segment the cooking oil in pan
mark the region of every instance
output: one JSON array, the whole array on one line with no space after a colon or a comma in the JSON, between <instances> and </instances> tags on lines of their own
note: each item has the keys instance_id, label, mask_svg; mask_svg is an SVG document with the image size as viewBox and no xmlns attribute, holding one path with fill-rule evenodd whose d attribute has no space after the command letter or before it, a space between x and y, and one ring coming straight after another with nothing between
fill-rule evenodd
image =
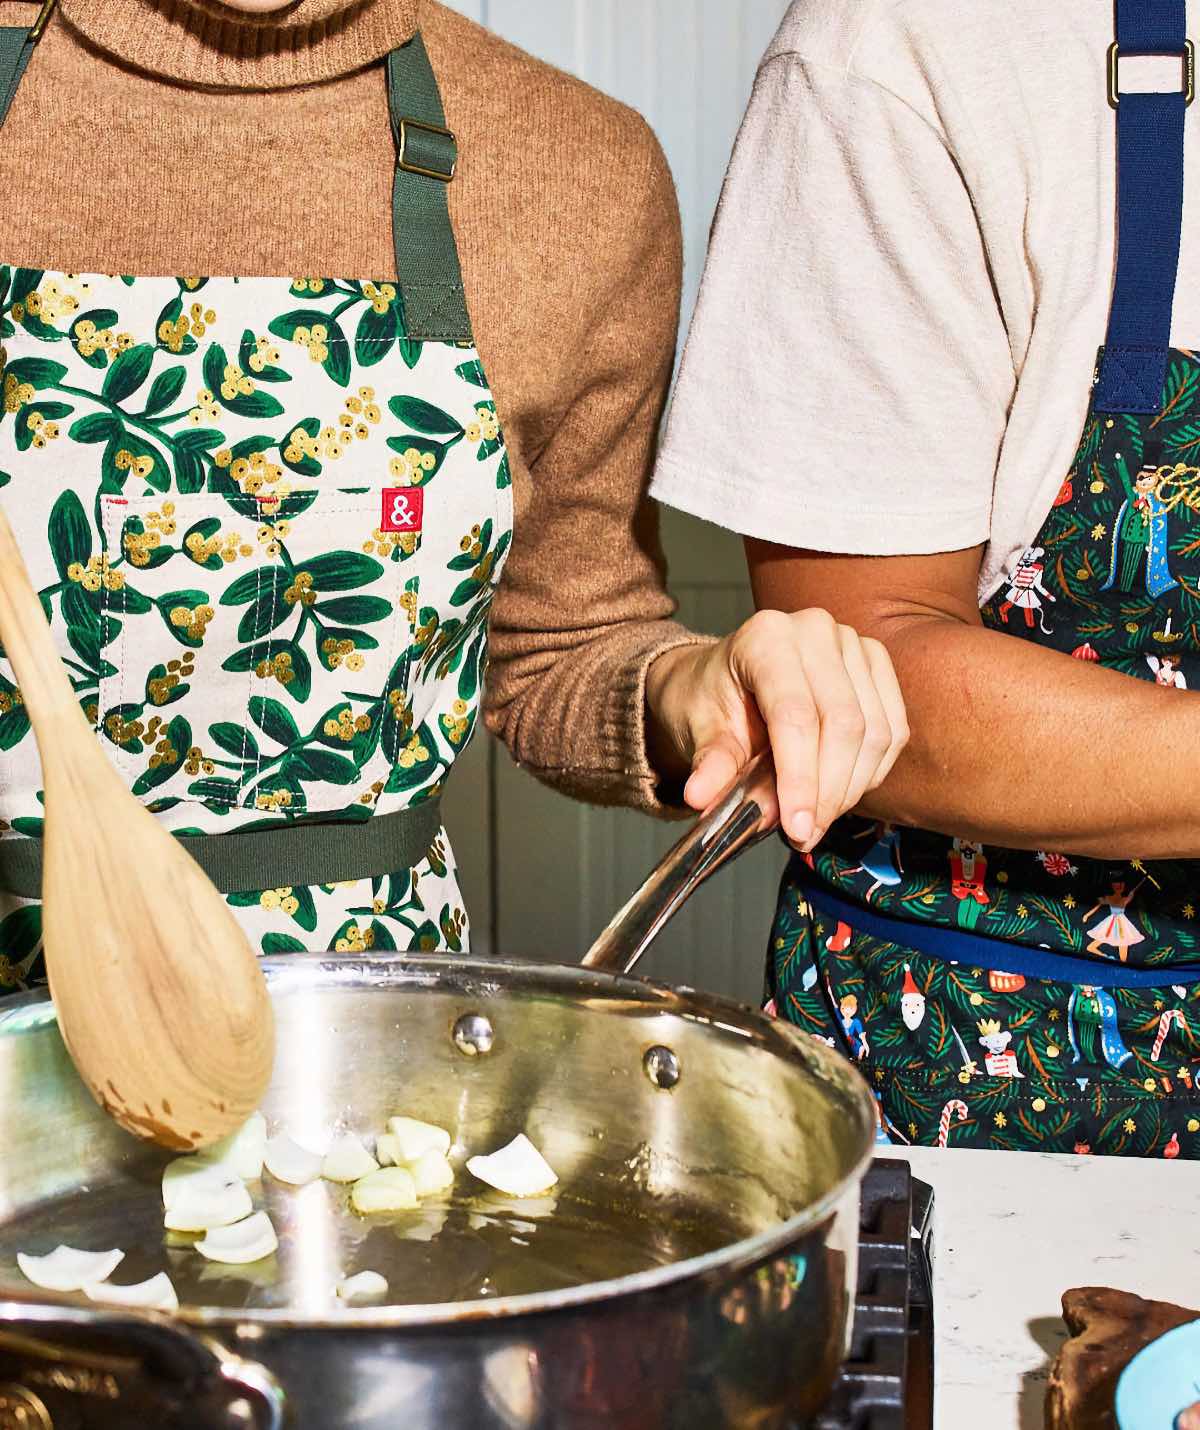
<instances>
[{"instance_id":1,"label":"cooking oil in pan","mask_svg":"<svg viewBox=\"0 0 1200 1430\"><path fill-rule=\"evenodd\" d=\"M335 1287L340 1280L363 1270L378 1271L389 1283L386 1305L447 1303L551 1291L619 1278L684 1260L736 1242L749 1231L707 1204L702 1210L679 1199L666 1204L620 1192L611 1199L593 1182L589 1200L560 1186L557 1196L521 1201L490 1194L452 1194L447 1200L426 1202L415 1212L362 1219L349 1208L348 1189L320 1181L298 1190L268 1180L250 1184L255 1204L270 1215L280 1242L275 1256L244 1267L206 1261L193 1247L193 1237L163 1231L159 1186L125 1179L46 1201L0 1228L0 1281L28 1289L15 1264L17 1251L45 1254L61 1243L89 1251L121 1247L127 1255L111 1279L118 1284L134 1283L166 1270L184 1307L287 1309L308 1316L336 1313Z\"/></svg>"}]
</instances>

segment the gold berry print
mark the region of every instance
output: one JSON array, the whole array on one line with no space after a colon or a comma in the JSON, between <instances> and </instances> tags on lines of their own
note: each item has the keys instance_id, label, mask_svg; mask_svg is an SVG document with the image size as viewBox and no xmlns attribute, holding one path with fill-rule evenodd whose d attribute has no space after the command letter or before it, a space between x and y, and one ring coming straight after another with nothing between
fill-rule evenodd
<instances>
[{"instance_id":1,"label":"gold berry print","mask_svg":"<svg viewBox=\"0 0 1200 1430\"><path fill-rule=\"evenodd\" d=\"M435 801L477 722L491 602L511 541L510 475L501 426L482 367L470 345L410 338L399 283L383 280L93 276L0 267L0 486L83 713L122 778L167 829L198 837L301 821L357 821ZM227 896L264 954L330 947L350 952L467 947L468 933L449 846L441 836L416 867L349 883L248 889ZM20 691L0 656L0 758L6 761L0 837L38 835L43 817L36 747ZM40 975L37 902L0 894L0 980L13 987ZM390 530L385 492L423 487L425 530Z\"/></svg>"}]
</instances>

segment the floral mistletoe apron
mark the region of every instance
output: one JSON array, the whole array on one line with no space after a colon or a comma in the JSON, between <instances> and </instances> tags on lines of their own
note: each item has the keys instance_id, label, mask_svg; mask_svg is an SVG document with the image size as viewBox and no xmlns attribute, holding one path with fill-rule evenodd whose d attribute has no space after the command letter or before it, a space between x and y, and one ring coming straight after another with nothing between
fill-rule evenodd
<instances>
[{"instance_id":1,"label":"floral mistletoe apron","mask_svg":"<svg viewBox=\"0 0 1200 1430\"><path fill-rule=\"evenodd\" d=\"M861 1066L879 1100L881 1142L1200 1159L1200 883L1194 863L1125 861L1113 865L1050 851L1026 853L851 819L840 822L813 858L793 858L781 892L770 961L773 1002L779 1014L840 1047ZM1117 0L1117 42L1110 59L1110 98L1118 113L1119 256L1109 329L1078 454L1040 533L981 612L987 627L1180 691L1200 680L1200 357L1168 348L1182 215L1185 114L1195 82L1183 0ZM1186 94L1117 93L1119 53L1183 57Z\"/></svg>"},{"instance_id":2,"label":"floral mistletoe apron","mask_svg":"<svg viewBox=\"0 0 1200 1430\"><path fill-rule=\"evenodd\" d=\"M478 717L490 603L512 538L511 478L498 418L472 338L446 196L457 153L420 35L388 57L386 71L398 156L394 191L398 279L112 276L54 273L32 266L0 266L3 402L0 414L0 502L13 525L81 704L103 747L132 790L209 872L262 952L463 949L468 930L437 798ZM39 974L41 778L37 750L10 666L0 658L0 988L21 985ZM11 98L41 27L0 31L0 91Z\"/></svg>"}]
</instances>

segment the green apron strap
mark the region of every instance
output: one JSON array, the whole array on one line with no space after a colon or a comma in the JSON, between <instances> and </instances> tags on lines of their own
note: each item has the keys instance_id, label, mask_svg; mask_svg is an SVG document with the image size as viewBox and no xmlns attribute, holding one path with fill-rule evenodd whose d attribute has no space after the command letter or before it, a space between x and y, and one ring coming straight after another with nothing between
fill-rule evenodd
<instances>
[{"instance_id":1,"label":"green apron strap","mask_svg":"<svg viewBox=\"0 0 1200 1430\"><path fill-rule=\"evenodd\" d=\"M19 85L34 49L44 30L58 0L44 0L41 11L32 27L0 27L0 127L6 120Z\"/></svg>"},{"instance_id":2,"label":"green apron strap","mask_svg":"<svg viewBox=\"0 0 1200 1430\"><path fill-rule=\"evenodd\" d=\"M437 82L421 35L418 31L407 44L389 53L387 63L389 107L397 155L393 192L393 226L397 272L407 336L413 339L468 342L472 337L457 247L449 215L448 184L454 180L458 156L457 139L448 128Z\"/></svg>"},{"instance_id":3,"label":"green apron strap","mask_svg":"<svg viewBox=\"0 0 1200 1430\"><path fill-rule=\"evenodd\" d=\"M436 799L398 811L351 822L310 822L202 836L176 836L177 842L194 860L222 894L300 886L312 886L386 876L422 863L442 827L440 801ZM28 899L41 897L44 843L40 838L10 837L0 841L0 890Z\"/></svg>"}]
</instances>

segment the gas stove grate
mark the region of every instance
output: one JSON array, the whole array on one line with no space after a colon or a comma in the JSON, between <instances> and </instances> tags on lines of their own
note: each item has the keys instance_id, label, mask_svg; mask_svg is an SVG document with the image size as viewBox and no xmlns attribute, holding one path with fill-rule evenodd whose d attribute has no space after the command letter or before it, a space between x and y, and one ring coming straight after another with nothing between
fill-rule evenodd
<instances>
[{"instance_id":1,"label":"gas stove grate","mask_svg":"<svg viewBox=\"0 0 1200 1430\"><path fill-rule=\"evenodd\" d=\"M903 1161L877 1160L864 1181L858 1283L852 1353L827 1408L812 1423L811 1430L932 1430L933 1333L932 1320L932 1189L912 1177L909 1165Z\"/></svg>"}]
</instances>

